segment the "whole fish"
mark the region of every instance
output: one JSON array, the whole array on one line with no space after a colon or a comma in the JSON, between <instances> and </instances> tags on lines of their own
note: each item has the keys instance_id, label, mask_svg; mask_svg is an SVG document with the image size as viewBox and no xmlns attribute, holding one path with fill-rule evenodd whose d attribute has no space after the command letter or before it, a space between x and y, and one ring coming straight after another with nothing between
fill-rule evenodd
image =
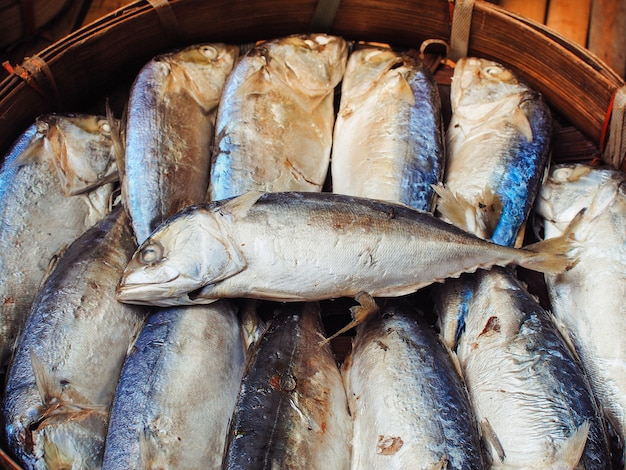
<instances>
[{"instance_id":1,"label":"whole fish","mask_svg":"<svg viewBox=\"0 0 626 470\"><path fill-rule=\"evenodd\" d=\"M157 56L142 68L135 80L130 93L126 131L125 154L125 177L122 182L125 205L130 216L138 242L142 243L160 223L180 208L205 200L208 189L215 121L219 102L227 76L231 70L238 53L238 47L216 43L190 46L180 51Z\"/></svg>"},{"instance_id":2,"label":"whole fish","mask_svg":"<svg viewBox=\"0 0 626 470\"><path fill-rule=\"evenodd\" d=\"M88 229L104 217L109 210L109 200L114 187L111 181L117 178L117 169L113 152L109 125L105 117L89 115L56 115L52 114L39 117L18 139L5 157L0 170L0 364L3 371L14 346L17 335L23 327L40 284L59 253Z\"/></svg>"},{"instance_id":3,"label":"whole fish","mask_svg":"<svg viewBox=\"0 0 626 470\"><path fill-rule=\"evenodd\" d=\"M446 135L446 152L445 191L439 191L441 197L437 207L448 221L465 226L470 232L501 245L512 246L518 236L523 237L523 225L533 205L534 198L539 188L550 153L552 123L550 111L539 94L526 85L509 70L497 63L489 60L470 57L460 59L455 67L451 88L452 117Z\"/></svg>"},{"instance_id":4,"label":"whole fish","mask_svg":"<svg viewBox=\"0 0 626 470\"><path fill-rule=\"evenodd\" d=\"M193 306L176 309L160 309L148 319L124 364L112 408L104 456L103 469L175 468L180 469L221 468L222 457L229 424L239 389L245 363L245 354L241 328L234 307L225 300L206 306Z\"/></svg>"},{"instance_id":5,"label":"whole fish","mask_svg":"<svg viewBox=\"0 0 626 470\"><path fill-rule=\"evenodd\" d=\"M484 469L479 431L467 391L452 357L435 332L425 321L417 316L415 309L398 302L394 302L384 308L378 316L369 319L358 327L351 353L343 364L342 369L351 414L355 422L352 469L398 469L415 468Z\"/></svg>"},{"instance_id":6,"label":"whole fish","mask_svg":"<svg viewBox=\"0 0 626 470\"><path fill-rule=\"evenodd\" d=\"M444 167L444 141L440 99L437 87L430 71L421 61L405 53L399 53L388 49L370 46L355 50L350 54L342 84L340 106L334 129L331 168L333 192L337 193L399 202L423 210L432 210L434 206L434 191L432 186L441 181Z\"/></svg>"},{"instance_id":7,"label":"whole fish","mask_svg":"<svg viewBox=\"0 0 626 470\"><path fill-rule=\"evenodd\" d=\"M290 36L259 44L240 59L227 81L219 109L216 127L216 142L217 152L212 165L212 181L209 200L218 200L242 194L250 190L274 191L279 188L284 191L320 191L326 179L331 149L334 119L333 92L343 75L347 58L347 44L342 38L320 34Z\"/></svg>"},{"instance_id":8,"label":"whole fish","mask_svg":"<svg viewBox=\"0 0 626 470\"><path fill-rule=\"evenodd\" d=\"M396 204L329 193L251 193L232 199L188 208L166 222L140 247L127 267L118 287L118 299L124 302L164 305L211 302L220 297L250 297L283 301L310 301L355 295L364 290L373 296L399 296L408 294L434 282L480 268L515 263L534 270L560 272L572 262L562 254L535 252L498 246L473 236L424 212ZM570 249L566 243L555 251Z\"/></svg>"},{"instance_id":9,"label":"whole fish","mask_svg":"<svg viewBox=\"0 0 626 470\"><path fill-rule=\"evenodd\" d=\"M584 215L574 230L578 263L568 271L556 276L546 276L549 296L558 325L573 344L589 377L596 395L613 431L618 435L622 446L626 440L626 306L624 302L626 294L626 179L624 172L579 165L556 165L552 170L537 199L536 212L544 219L545 237L549 239L562 233L581 209L585 209ZM622 456L623 465L626 458Z\"/></svg>"},{"instance_id":10,"label":"whole fish","mask_svg":"<svg viewBox=\"0 0 626 470\"><path fill-rule=\"evenodd\" d=\"M461 59L457 62L452 79L451 95L452 115L446 136L447 166L444 180L445 188L437 188L440 195L438 208L443 218L466 230L495 243L506 246L521 245L526 221L545 173L550 153L552 122L550 112L540 95L525 84L511 71L499 64L489 60L469 57ZM442 336L447 345L453 349L464 327L468 301L473 294L474 281L462 275L458 280L448 280L442 288L446 293L438 296L445 305L440 308L439 324Z\"/></svg>"},{"instance_id":11,"label":"whole fish","mask_svg":"<svg viewBox=\"0 0 626 470\"><path fill-rule=\"evenodd\" d=\"M20 460L25 468L34 469L63 468L100 468L110 406L124 358L144 319L143 309L116 302L115 285L135 246L128 219L120 207L75 241L66 251L40 290L18 345L8 376L4 406L6 432L10 449Z\"/></svg>"},{"instance_id":12,"label":"whole fish","mask_svg":"<svg viewBox=\"0 0 626 470\"><path fill-rule=\"evenodd\" d=\"M477 272L474 276L475 285L472 298L467 305L468 311L464 333L460 337L456 352L482 432L493 461L493 468L556 469L610 469L610 456L604 424L590 385L576 357L551 320L549 315L522 286L515 276L497 266L490 271Z\"/></svg>"},{"instance_id":13,"label":"whole fish","mask_svg":"<svg viewBox=\"0 0 626 470\"><path fill-rule=\"evenodd\" d=\"M344 469L349 468L352 422L349 415L347 401L340 373L329 345L319 346L324 335L319 306L315 303L284 305L257 344L244 376L233 419L224 461L224 468L231 469Z\"/></svg>"}]
</instances>

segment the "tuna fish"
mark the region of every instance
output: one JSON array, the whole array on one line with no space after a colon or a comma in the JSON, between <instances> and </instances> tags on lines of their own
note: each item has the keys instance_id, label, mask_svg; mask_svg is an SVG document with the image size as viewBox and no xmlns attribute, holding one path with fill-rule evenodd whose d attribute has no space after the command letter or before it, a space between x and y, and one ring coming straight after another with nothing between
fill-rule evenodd
<instances>
[{"instance_id":1,"label":"tuna fish","mask_svg":"<svg viewBox=\"0 0 626 470\"><path fill-rule=\"evenodd\" d=\"M472 299L466 304L468 311L464 333L460 337L456 353L495 468L521 468L534 469L559 468L610 469L610 457L604 424L590 385L576 357L551 320L550 316L523 287L516 278L504 269L495 268L490 271L476 273Z\"/></svg>"},{"instance_id":2,"label":"tuna fish","mask_svg":"<svg viewBox=\"0 0 626 470\"><path fill-rule=\"evenodd\" d=\"M324 334L318 303L284 305L258 343L246 370L231 427L223 468L234 469L291 469L300 468L344 470L349 467L352 426L341 376L329 345L319 346Z\"/></svg>"},{"instance_id":3,"label":"tuna fish","mask_svg":"<svg viewBox=\"0 0 626 470\"><path fill-rule=\"evenodd\" d=\"M377 316L371 318L358 327L351 354L343 364L342 369L351 414L355 422L352 469L397 469L416 468L479 469L484 468L479 431L467 391L452 356L433 330L413 308L395 300Z\"/></svg>"},{"instance_id":4,"label":"tuna fish","mask_svg":"<svg viewBox=\"0 0 626 470\"><path fill-rule=\"evenodd\" d=\"M227 82L218 112L216 131L217 154L212 165L212 180L210 200L218 200L239 195L251 190L272 191L320 191L326 179L330 157L334 119L333 92L343 75L347 56L347 44L342 38L320 34L290 36L263 43L255 47L241 58Z\"/></svg>"},{"instance_id":5,"label":"tuna fish","mask_svg":"<svg viewBox=\"0 0 626 470\"><path fill-rule=\"evenodd\" d=\"M237 47L217 43L194 45L177 52L157 56L142 68L132 87L128 105L125 151L125 177L123 181L124 202L131 219L138 242L143 242L160 222L181 208L205 200L208 188L211 157L217 108L227 76L230 72L238 53Z\"/></svg>"},{"instance_id":6,"label":"tuna fish","mask_svg":"<svg viewBox=\"0 0 626 470\"><path fill-rule=\"evenodd\" d=\"M284 301L310 301L355 295L362 290L373 296L399 296L408 294L434 282L466 272L495 265L517 264L540 271L562 272L572 261L561 254L534 252L498 246L475 237L424 212L414 210L402 205L328 193L251 193L229 200L188 208L166 222L138 249L120 281L118 296L120 301L158 305L212 302L219 297L248 297Z\"/></svg>"},{"instance_id":7,"label":"tuna fish","mask_svg":"<svg viewBox=\"0 0 626 470\"><path fill-rule=\"evenodd\" d=\"M558 325L574 346L592 383L593 389L612 428L623 445L626 438L626 305L624 301L626 296L626 179L623 172L580 165L558 165L553 168L537 199L536 211L545 221L545 238L552 238L565 231L579 210L585 211L573 234L576 241L578 262L572 269L559 275L546 276L548 291ZM622 466L626 460L622 455Z\"/></svg>"},{"instance_id":8,"label":"tuna fish","mask_svg":"<svg viewBox=\"0 0 626 470\"><path fill-rule=\"evenodd\" d=\"M432 186L440 182L443 173L444 158L443 125L439 93L430 71L421 61L407 54L376 47L366 47L352 51L349 58L342 85L340 107L334 131L331 167L333 193L337 193L399 202L423 210L433 210L435 200Z\"/></svg>"},{"instance_id":9,"label":"tuna fish","mask_svg":"<svg viewBox=\"0 0 626 470\"><path fill-rule=\"evenodd\" d=\"M241 328L234 307L225 300L206 306L196 306L159 310L150 316L124 364L112 409L104 456L103 469L174 468L178 469L221 468L223 451L230 421L239 389L245 363L244 347Z\"/></svg>"},{"instance_id":10,"label":"tuna fish","mask_svg":"<svg viewBox=\"0 0 626 470\"><path fill-rule=\"evenodd\" d=\"M39 287L54 261L67 246L105 216L109 210L110 198L113 188L111 181L117 177L109 125L104 117L88 115L47 115L39 117L20 137L5 157L0 174L0 360L3 371L14 346L17 335L24 325Z\"/></svg>"},{"instance_id":11,"label":"tuna fish","mask_svg":"<svg viewBox=\"0 0 626 470\"><path fill-rule=\"evenodd\" d=\"M119 207L77 240L69 247L39 292L19 343L8 375L4 411L9 447L25 467L31 469L64 468L100 468L110 408L122 365L128 349L144 320L144 309L118 303L115 297L115 286L123 269L135 247L127 217Z\"/></svg>"},{"instance_id":12,"label":"tuna fish","mask_svg":"<svg viewBox=\"0 0 626 470\"><path fill-rule=\"evenodd\" d=\"M463 58L457 62L452 80L451 95L452 115L446 136L447 161L445 175L445 191L440 191L441 199L437 207L447 220L497 244L510 246L524 233L522 229L540 185L549 156L552 128L550 111L538 93L527 86L509 70L496 62L475 58Z\"/></svg>"}]
</instances>

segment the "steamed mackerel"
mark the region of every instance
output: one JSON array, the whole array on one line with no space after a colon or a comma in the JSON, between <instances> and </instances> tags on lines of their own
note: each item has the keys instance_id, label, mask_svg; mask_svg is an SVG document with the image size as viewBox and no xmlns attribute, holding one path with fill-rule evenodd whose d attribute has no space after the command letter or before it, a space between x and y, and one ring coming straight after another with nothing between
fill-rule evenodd
<instances>
[{"instance_id":1,"label":"steamed mackerel","mask_svg":"<svg viewBox=\"0 0 626 470\"><path fill-rule=\"evenodd\" d=\"M581 360L605 415L622 442L626 442L626 303L626 177L622 171L589 167L585 165L557 165L552 170L549 178L542 188L536 204L536 211L544 220L545 238L552 238L563 232L580 209L585 209L584 215L574 230L578 263L570 270L557 276L547 275L546 281L555 316L562 331L572 342Z\"/></svg>"},{"instance_id":2,"label":"steamed mackerel","mask_svg":"<svg viewBox=\"0 0 626 470\"><path fill-rule=\"evenodd\" d=\"M218 105L226 79L232 68L239 51L237 47L218 43L194 45L177 52L157 56L142 68L134 82L129 98L125 150L125 177L122 182L125 206L130 216L138 242L143 242L157 225L180 208L205 200L209 183L209 175L215 123Z\"/></svg>"},{"instance_id":3,"label":"steamed mackerel","mask_svg":"<svg viewBox=\"0 0 626 470\"><path fill-rule=\"evenodd\" d=\"M286 192L282 193L251 193L226 201L219 201L186 209L167 221L140 247L127 267L118 287L118 299L124 302L163 305L209 303L221 297L249 297L282 301L308 301L350 296L365 291L374 296L399 296L408 294L434 282L466 272L495 265L517 264L540 271L560 272L570 264L570 260L559 254L533 252L498 246L480 239L434 217L430 213L414 210L402 205L330 193Z\"/></svg>"},{"instance_id":4,"label":"steamed mackerel","mask_svg":"<svg viewBox=\"0 0 626 470\"><path fill-rule=\"evenodd\" d=\"M175 468L179 469L220 468L230 419L235 406L245 363L245 353L241 329L235 308L225 300L206 306L195 306L158 310L148 319L124 364L112 408L104 456L103 469Z\"/></svg>"},{"instance_id":5,"label":"steamed mackerel","mask_svg":"<svg viewBox=\"0 0 626 470\"><path fill-rule=\"evenodd\" d=\"M603 421L589 383L576 357L554 325L548 312L543 309L512 274L501 268L495 268L490 271L477 272L474 278L473 298L468 302L465 330L459 341L456 352L494 468L555 469L611 469L608 443Z\"/></svg>"},{"instance_id":6,"label":"steamed mackerel","mask_svg":"<svg viewBox=\"0 0 626 470\"><path fill-rule=\"evenodd\" d=\"M109 125L104 117L89 115L50 115L40 116L19 138L4 159L0 173L0 364L3 371L18 334L25 323L37 290L57 255L84 232L104 217L109 210L109 200L113 187L111 181L117 178L117 169L113 152Z\"/></svg>"},{"instance_id":7,"label":"steamed mackerel","mask_svg":"<svg viewBox=\"0 0 626 470\"><path fill-rule=\"evenodd\" d=\"M4 405L4 414L9 447L28 469L64 468L100 468L110 406L124 358L144 319L144 309L116 302L115 285L135 246L128 220L123 211L118 208L77 240L69 247L39 292L19 343L9 372Z\"/></svg>"},{"instance_id":8,"label":"steamed mackerel","mask_svg":"<svg viewBox=\"0 0 626 470\"><path fill-rule=\"evenodd\" d=\"M270 326L256 345L242 382L241 390L232 421L224 462L224 469L331 469L344 470L349 468L352 422L340 373L329 345L319 346L324 334L318 303L283 305L274 318Z\"/></svg>"},{"instance_id":9,"label":"steamed mackerel","mask_svg":"<svg viewBox=\"0 0 626 470\"><path fill-rule=\"evenodd\" d=\"M354 50L349 57L342 84L340 106L334 129L331 168L333 192L343 194L400 202L415 208L431 211L434 207L434 192L432 185L439 183L443 175L444 161L444 135L439 94L430 70L418 59L388 49L369 46Z\"/></svg>"},{"instance_id":10,"label":"steamed mackerel","mask_svg":"<svg viewBox=\"0 0 626 470\"><path fill-rule=\"evenodd\" d=\"M284 191L320 191L326 179L331 149L334 118L334 90L343 76L347 55L347 44L342 38L320 34L290 36L259 44L239 60L228 80L220 103L216 126L216 142L217 152L212 165L212 181L209 200L218 200L240 195L251 190L272 191L279 187Z\"/></svg>"},{"instance_id":11,"label":"steamed mackerel","mask_svg":"<svg viewBox=\"0 0 626 470\"><path fill-rule=\"evenodd\" d=\"M549 158L552 124L550 111L538 93L519 80L512 72L496 62L477 58L462 58L457 62L452 80L451 91L452 116L446 135L446 168L444 181L448 194L440 200L438 206L447 220L497 244L512 246L518 237L532 206Z\"/></svg>"},{"instance_id":12,"label":"steamed mackerel","mask_svg":"<svg viewBox=\"0 0 626 470\"><path fill-rule=\"evenodd\" d=\"M403 303L393 300L388 303L377 317L368 320L358 327L351 353L343 364L342 369L350 411L355 423L351 469L404 469L408 468L435 469L439 468L468 470L486 468L483 462L479 431L466 388L448 349L442 344L434 330L424 321L414 309Z\"/></svg>"}]
</instances>

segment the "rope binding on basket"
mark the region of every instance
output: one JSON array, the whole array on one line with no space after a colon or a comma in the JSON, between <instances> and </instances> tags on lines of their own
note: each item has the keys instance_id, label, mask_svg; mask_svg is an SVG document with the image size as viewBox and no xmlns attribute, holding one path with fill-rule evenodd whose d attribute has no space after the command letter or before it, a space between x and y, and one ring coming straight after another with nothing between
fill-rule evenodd
<instances>
[{"instance_id":1,"label":"rope binding on basket","mask_svg":"<svg viewBox=\"0 0 626 470\"><path fill-rule=\"evenodd\" d=\"M60 102L60 97L56 83L52 73L46 62L40 57L36 55L24 60L22 64L13 66L7 61L2 63L3 68L7 70L9 74L17 76L44 98L52 100L57 107Z\"/></svg>"},{"instance_id":2,"label":"rope binding on basket","mask_svg":"<svg viewBox=\"0 0 626 470\"><path fill-rule=\"evenodd\" d=\"M462 57L466 57L468 53L468 48L470 36L470 31L473 9L475 0L449 0L450 9L450 13L452 21L450 39L450 47L448 56L451 60L456 61Z\"/></svg>"},{"instance_id":3,"label":"rope binding on basket","mask_svg":"<svg viewBox=\"0 0 626 470\"><path fill-rule=\"evenodd\" d=\"M600 149L603 150L603 161L615 168L621 168L626 171L626 160L625 156L626 150L626 123L625 119L626 99L626 85L615 91L609 104L605 118L600 140Z\"/></svg>"},{"instance_id":4,"label":"rope binding on basket","mask_svg":"<svg viewBox=\"0 0 626 470\"><path fill-rule=\"evenodd\" d=\"M150 5L152 6L156 13L166 35L173 40L177 40L181 39L180 29L179 24L172 7L168 0L147 0Z\"/></svg>"}]
</instances>

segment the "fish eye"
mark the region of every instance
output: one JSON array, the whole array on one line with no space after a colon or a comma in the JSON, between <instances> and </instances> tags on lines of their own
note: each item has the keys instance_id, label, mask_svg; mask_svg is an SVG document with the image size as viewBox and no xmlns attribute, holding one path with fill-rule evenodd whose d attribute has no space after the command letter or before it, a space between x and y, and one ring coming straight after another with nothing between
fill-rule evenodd
<instances>
[{"instance_id":1,"label":"fish eye","mask_svg":"<svg viewBox=\"0 0 626 470\"><path fill-rule=\"evenodd\" d=\"M161 261L163 257L163 247L159 243L155 242L151 242L142 249L140 253L140 261L144 264L153 264Z\"/></svg>"},{"instance_id":2,"label":"fish eye","mask_svg":"<svg viewBox=\"0 0 626 470\"><path fill-rule=\"evenodd\" d=\"M563 182L568 181L569 178L572 172L572 168L563 167L565 168L559 168L554 171L552 176L553 180L557 181L558 182Z\"/></svg>"},{"instance_id":3,"label":"fish eye","mask_svg":"<svg viewBox=\"0 0 626 470\"><path fill-rule=\"evenodd\" d=\"M495 66L490 66L484 69L485 73L489 75L496 75L502 73L503 69L499 67Z\"/></svg>"},{"instance_id":4,"label":"fish eye","mask_svg":"<svg viewBox=\"0 0 626 470\"><path fill-rule=\"evenodd\" d=\"M101 133L106 134L110 134L111 132L111 127L108 121L104 120L100 120L99 122L98 120L98 128Z\"/></svg>"},{"instance_id":5,"label":"fish eye","mask_svg":"<svg viewBox=\"0 0 626 470\"><path fill-rule=\"evenodd\" d=\"M210 60L214 60L218 57L218 53L217 49L211 46L205 46L201 48L201 52L203 56Z\"/></svg>"}]
</instances>

